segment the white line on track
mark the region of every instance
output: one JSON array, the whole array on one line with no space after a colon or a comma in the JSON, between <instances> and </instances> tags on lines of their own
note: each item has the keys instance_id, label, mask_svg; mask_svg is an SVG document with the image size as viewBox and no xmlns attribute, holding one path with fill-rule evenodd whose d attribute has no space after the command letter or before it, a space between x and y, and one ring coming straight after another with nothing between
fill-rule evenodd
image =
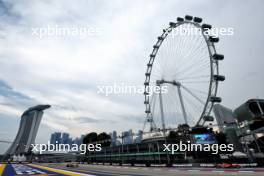
<instances>
[{"instance_id":1,"label":"white line on track","mask_svg":"<svg viewBox=\"0 0 264 176\"><path fill-rule=\"evenodd\" d=\"M242 170L237 172L246 173L251 173L255 171L244 171Z\"/></svg>"},{"instance_id":2,"label":"white line on track","mask_svg":"<svg viewBox=\"0 0 264 176\"><path fill-rule=\"evenodd\" d=\"M212 170L212 172L221 173L225 172L226 171L220 170Z\"/></svg>"},{"instance_id":3,"label":"white line on track","mask_svg":"<svg viewBox=\"0 0 264 176\"><path fill-rule=\"evenodd\" d=\"M199 170L188 170L186 171L192 172L201 171Z\"/></svg>"},{"instance_id":4,"label":"white line on track","mask_svg":"<svg viewBox=\"0 0 264 176\"><path fill-rule=\"evenodd\" d=\"M172 172L178 172L180 170L174 169L172 169L168 171Z\"/></svg>"}]
</instances>

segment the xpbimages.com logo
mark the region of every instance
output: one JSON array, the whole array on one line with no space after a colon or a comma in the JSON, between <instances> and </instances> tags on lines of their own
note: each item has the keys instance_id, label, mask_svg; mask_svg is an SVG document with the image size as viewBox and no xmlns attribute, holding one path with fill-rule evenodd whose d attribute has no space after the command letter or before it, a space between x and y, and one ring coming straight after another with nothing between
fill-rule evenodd
<instances>
[{"instance_id":1,"label":"xpbimages.com logo","mask_svg":"<svg viewBox=\"0 0 264 176\"><path fill-rule=\"evenodd\" d=\"M32 36L34 36L40 39L47 37L59 36L64 37L78 37L82 39L93 36L101 36L102 34L102 29L97 27L85 26L68 26L50 25L46 25L48 26L37 27L33 27L31 28L32 32Z\"/></svg>"},{"instance_id":2,"label":"xpbimages.com logo","mask_svg":"<svg viewBox=\"0 0 264 176\"><path fill-rule=\"evenodd\" d=\"M188 25L182 25L175 28L173 30L171 29L166 29L165 32L173 37L182 36L196 36L200 35L215 36L217 37L222 36L233 36L235 31L234 28L230 27L222 27L216 28L218 27L213 27L209 30L202 30L201 28L195 27L191 27Z\"/></svg>"},{"instance_id":3,"label":"xpbimages.com logo","mask_svg":"<svg viewBox=\"0 0 264 176\"><path fill-rule=\"evenodd\" d=\"M38 152L41 154L45 152L66 152L64 153L71 152L80 152L80 154L84 154L88 151L102 151L101 144L79 144L81 145L75 144L59 144L56 140L56 143L55 144L51 144L49 140L47 144L31 144L32 150L30 151L34 152Z\"/></svg>"},{"instance_id":4,"label":"xpbimages.com logo","mask_svg":"<svg viewBox=\"0 0 264 176\"><path fill-rule=\"evenodd\" d=\"M154 93L155 94L157 94L162 93L160 94L168 93L168 88L165 84L165 86L152 85L150 86L138 85L128 85L124 83L119 83L121 84L116 83L112 85L107 85L97 86L97 92L98 94L102 94L106 96L113 95L113 94L120 95L124 95L128 94L129 95L138 94L143 95L141 94L145 93L150 96Z\"/></svg>"},{"instance_id":5,"label":"xpbimages.com logo","mask_svg":"<svg viewBox=\"0 0 264 176\"><path fill-rule=\"evenodd\" d=\"M192 152L200 152L204 151L206 152L210 152L213 154L217 154L220 152L218 151L225 152L230 152L234 151L234 147L233 144L194 144L189 142L191 141L187 141L187 143L182 143L184 142L180 141L179 144L163 144L164 148L163 151L166 152L170 152L173 154L175 154L175 152L187 152L185 151Z\"/></svg>"}]
</instances>

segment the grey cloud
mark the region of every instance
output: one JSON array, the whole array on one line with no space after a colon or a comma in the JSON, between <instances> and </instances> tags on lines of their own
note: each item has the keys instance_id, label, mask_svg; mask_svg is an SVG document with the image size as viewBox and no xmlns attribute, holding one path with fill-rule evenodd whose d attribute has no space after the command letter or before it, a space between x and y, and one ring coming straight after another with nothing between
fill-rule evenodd
<instances>
[{"instance_id":1,"label":"grey cloud","mask_svg":"<svg viewBox=\"0 0 264 176\"><path fill-rule=\"evenodd\" d=\"M26 101L28 100L32 100L31 98L26 95L23 94L17 91L16 91L6 83L2 80L0 80L0 95L4 97L15 99L26 100Z\"/></svg>"},{"instance_id":2,"label":"grey cloud","mask_svg":"<svg viewBox=\"0 0 264 176\"><path fill-rule=\"evenodd\" d=\"M77 117L79 118L74 118L80 123L97 123L102 121L99 120L94 118L88 117Z\"/></svg>"},{"instance_id":3,"label":"grey cloud","mask_svg":"<svg viewBox=\"0 0 264 176\"><path fill-rule=\"evenodd\" d=\"M90 117L86 117L85 116L81 117L74 118L74 121L75 119L78 123L82 124L80 123L98 123L96 124L101 123L113 123L116 121L109 119L99 119Z\"/></svg>"},{"instance_id":4,"label":"grey cloud","mask_svg":"<svg viewBox=\"0 0 264 176\"><path fill-rule=\"evenodd\" d=\"M145 116L144 115L146 114L141 115L143 116L129 115L120 115L118 116L120 120L125 121L134 122L132 123L142 124L142 126L145 120Z\"/></svg>"},{"instance_id":5,"label":"grey cloud","mask_svg":"<svg viewBox=\"0 0 264 176\"><path fill-rule=\"evenodd\" d=\"M3 0L3 1L1 0L0 3L0 19L4 21L3 22L0 26L4 25L2 24L7 24L7 22L11 24L17 23L19 19L21 19L18 13L14 12L13 9L13 3L9 1Z\"/></svg>"}]
</instances>

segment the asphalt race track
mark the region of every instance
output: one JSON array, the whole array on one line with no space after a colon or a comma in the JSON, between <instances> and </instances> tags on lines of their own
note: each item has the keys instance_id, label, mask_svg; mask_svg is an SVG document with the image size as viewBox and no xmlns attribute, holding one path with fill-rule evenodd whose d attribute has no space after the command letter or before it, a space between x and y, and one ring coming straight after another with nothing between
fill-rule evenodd
<instances>
[{"instance_id":1,"label":"asphalt race track","mask_svg":"<svg viewBox=\"0 0 264 176\"><path fill-rule=\"evenodd\" d=\"M165 167L145 167L135 166L133 167L129 166L91 165L80 164L78 168L70 168L63 164L0 164L0 174L3 176L24 175L22 176L30 175L45 176L49 175L56 176L66 176L64 175L79 176L85 175L92 176L113 176L117 175L124 176L158 176L163 175L161 176L193 175L191 176L200 175L204 176L217 175L241 175L264 176L264 168L251 168L229 169L203 168L179 168L173 167L169 168Z\"/></svg>"}]
</instances>

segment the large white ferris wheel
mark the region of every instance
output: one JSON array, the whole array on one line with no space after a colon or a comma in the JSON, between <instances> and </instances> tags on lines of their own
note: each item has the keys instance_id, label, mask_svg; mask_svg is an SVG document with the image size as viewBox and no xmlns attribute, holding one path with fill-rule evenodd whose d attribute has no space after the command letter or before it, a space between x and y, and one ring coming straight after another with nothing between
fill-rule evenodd
<instances>
[{"instance_id":1,"label":"large white ferris wheel","mask_svg":"<svg viewBox=\"0 0 264 176\"><path fill-rule=\"evenodd\" d=\"M145 108L146 118L144 128L149 124L151 131L163 129L164 130L175 127L178 124L188 124L189 126L204 125L206 122L214 120L210 113L213 107L213 104L221 102L221 98L217 96L217 90L219 81L224 81L225 77L219 74L219 61L224 59L223 55L217 53L215 45L220 39L216 36L211 36L210 33L212 26L208 24L202 24L202 19L198 17L193 17L186 14L185 18L178 17L176 22L170 22L169 27L165 29L153 47L147 67L144 84L145 86ZM150 88L155 87L165 88L166 92L150 93Z\"/></svg>"}]
</instances>

